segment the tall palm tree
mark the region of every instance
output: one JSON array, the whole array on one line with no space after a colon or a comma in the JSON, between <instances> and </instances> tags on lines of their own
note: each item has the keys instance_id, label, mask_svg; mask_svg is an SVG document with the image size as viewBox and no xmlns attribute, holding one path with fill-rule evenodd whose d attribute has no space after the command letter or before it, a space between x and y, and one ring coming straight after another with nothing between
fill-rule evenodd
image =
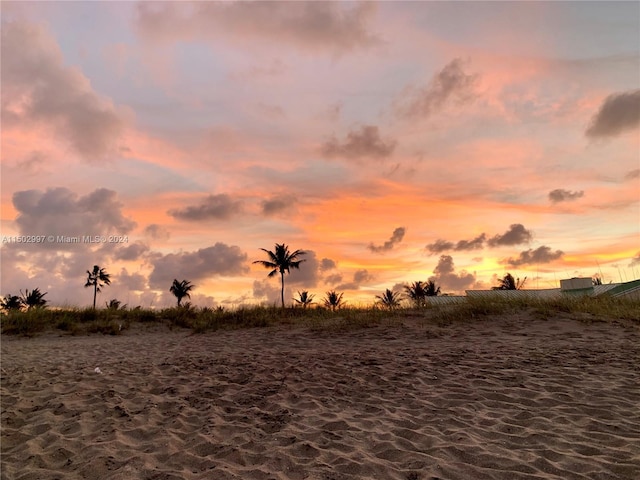
<instances>
[{"instance_id":1,"label":"tall palm tree","mask_svg":"<svg viewBox=\"0 0 640 480\"><path fill-rule=\"evenodd\" d=\"M330 308L334 311L344 305L343 300L342 302L343 293L338 293L334 290L326 292L326 296L324 300L324 305L329 308Z\"/></svg>"},{"instance_id":2,"label":"tall palm tree","mask_svg":"<svg viewBox=\"0 0 640 480\"><path fill-rule=\"evenodd\" d=\"M7 312L20 310L23 304L21 298L16 295L9 295L0 300L0 309L7 311Z\"/></svg>"},{"instance_id":3,"label":"tall palm tree","mask_svg":"<svg viewBox=\"0 0 640 480\"><path fill-rule=\"evenodd\" d=\"M302 305L303 308L307 308L307 306L313 303L314 294L309 294L307 290L300 292L301 291L296 292L298 293L298 298L294 298L292 299L298 303L298 304Z\"/></svg>"},{"instance_id":4,"label":"tall palm tree","mask_svg":"<svg viewBox=\"0 0 640 480\"><path fill-rule=\"evenodd\" d=\"M400 292L395 292L389 289L386 289L383 295L375 296L378 300L383 306L389 308L391 311L400 305Z\"/></svg>"},{"instance_id":5,"label":"tall palm tree","mask_svg":"<svg viewBox=\"0 0 640 480\"><path fill-rule=\"evenodd\" d=\"M270 260L259 260L252 262L260 264L264 267L273 270L268 274L268 278L280 273L281 279L281 294L282 308L284 308L284 273L290 273L290 268L298 269L301 262L305 261L304 259L300 260L295 260L300 256L305 255L306 252L299 250L295 250L294 252L290 252L288 246L284 244L277 244L276 242L274 252L261 248L268 256Z\"/></svg>"},{"instance_id":6,"label":"tall palm tree","mask_svg":"<svg viewBox=\"0 0 640 480\"><path fill-rule=\"evenodd\" d=\"M93 309L95 309L97 292L100 292L102 287L111 283L110 274L106 273L105 269L98 266L95 264L92 271L87 270L87 280L84 287L93 287L94 291L93 298Z\"/></svg>"},{"instance_id":7,"label":"tall palm tree","mask_svg":"<svg viewBox=\"0 0 640 480\"><path fill-rule=\"evenodd\" d=\"M431 280L428 280L425 285L425 296L437 296L441 293L441 289L440 287L436 285L435 281Z\"/></svg>"},{"instance_id":8,"label":"tall palm tree","mask_svg":"<svg viewBox=\"0 0 640 480\"><path fill-rule=\"evenodd\" d=\"M43 298L48 292L44 293L40 292L39 288L35 288L30 292L27 288L23 294L21 291L21 302L27 309L38 308L45 308L47 301Z\"/></svg>"},{"instance_id":9,"label":"tall palm tree","mask_svg":"<svg viewBox=\"0 0 640 480\"><path fill-rule=\"evenodd\" d=\"M180 307L182 298L186 297L190 298L190 292L195 286L191 282L187 280L183 280L180 282L175 278L169 290L177 299L177 306Z\"/></svg>"},{"instance_id":10,"label":"tall palm tree","mask_svg":"<svg viewBox=\"0 0 640 480\"><path fill-rule=\"evenodd\" d=\"M426 303L426 289L424 283L421 281L417 281L409 285L404 287L407 297L413 302L416 307L423 307Z\"/></svg>"}]
</instances>

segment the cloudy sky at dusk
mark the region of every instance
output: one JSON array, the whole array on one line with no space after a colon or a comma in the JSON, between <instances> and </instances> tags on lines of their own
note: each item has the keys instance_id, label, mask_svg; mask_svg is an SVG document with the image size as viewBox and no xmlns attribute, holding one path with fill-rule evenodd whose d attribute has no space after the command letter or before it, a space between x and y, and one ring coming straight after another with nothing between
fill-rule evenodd
<instances>
[{"instance_id":1,"label":"cloudy sky at dusk","mask_svg":"<svg viewBox=\"0 0 640 480\"><path fill-rule=\"evenodd\" d=\"M528 288L555 288L563 277L602 275L604 283L640 278L640 4L636 2L383 2L379 3L333 2L2 2L1 91L2 96L1 295L39 287L53 304L88 306L92 293L83 287L87 270L97 263L113 275L99 302L117 298L132 306L167 306L176 302L168 290L173 279L188 279L197 285L191 300L199 306L274 302L279 296L279 282L253 261L266 258L260 248L272 249L276 242L307 251L306 262L287 278L287 299L306 289L320 298L329 288L343 292L348 304L371 303L376 294L412 281L434 279L444 292L463 293L465 289L490 288L505 272L527 279ZM121 236L122 243L63 243L62 236ZM54 237L37 245L11 242L18 235Z\"/></svg>"}]
</instances>

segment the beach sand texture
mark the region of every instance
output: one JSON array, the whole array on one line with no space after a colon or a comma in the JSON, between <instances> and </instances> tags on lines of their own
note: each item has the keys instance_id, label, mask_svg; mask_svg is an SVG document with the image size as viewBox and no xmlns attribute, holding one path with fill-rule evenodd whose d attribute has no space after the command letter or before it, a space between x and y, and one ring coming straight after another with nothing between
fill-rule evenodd
<instances>
[{"instance_id":1,"label":"beach sand texture","mask_svg":"<svg viewBox=\"0 0 640 480\"><path fill-rule=\"evenodd\" d=\"M540 320L524 314L457 323L442 327L411 322L340 332L286 326L195 334L185 330L131 330L120 336L63 337L53 332L32 339L2 336L1 478L9 480L96 479L321 479L325 480L370 479L558 479L640 479L640 332L638 327L596 322L587 324L567 319Z\"/></svg>"}]
</instances>

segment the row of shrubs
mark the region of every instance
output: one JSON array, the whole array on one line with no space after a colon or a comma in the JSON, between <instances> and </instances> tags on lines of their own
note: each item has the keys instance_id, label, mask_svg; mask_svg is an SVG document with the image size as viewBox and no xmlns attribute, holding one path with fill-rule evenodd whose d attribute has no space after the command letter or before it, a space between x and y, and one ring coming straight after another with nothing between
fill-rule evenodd
<instances>
[{"instance_id":1,"label":"row of shrubs","mask_svg":"<svg viewBox=\"0 0 640 480\"><path fill-rule=\"evenodd\" d=\"M133 309L34 309L12 312L0 316L1 334L13 334L29 336L48 330L58 330L73 335L97 333L119 335L135 324L157 324L171 328L185 328L197 333L221 329L253 328L274 325L298 325L307 326L315 330L336 330L366 327L386 322L397 322L412 317L424 322L434 322L440 325L446 325L454 322L527 311L543 319L560 315L587 321L614 320L628 320L640 325L640 301L614 298L605 296L596 298L586 297L568 297L551 300L527 298L519 300L495 298L467 298L464 302L442 306L428 306L421 308L410 308L384 309L377 306L362 308L348 307L336 311L326 308L288 308L257 306L240 307L235 309L186 307L176 307L159 310Z\"/></svg>"}]
</instances>

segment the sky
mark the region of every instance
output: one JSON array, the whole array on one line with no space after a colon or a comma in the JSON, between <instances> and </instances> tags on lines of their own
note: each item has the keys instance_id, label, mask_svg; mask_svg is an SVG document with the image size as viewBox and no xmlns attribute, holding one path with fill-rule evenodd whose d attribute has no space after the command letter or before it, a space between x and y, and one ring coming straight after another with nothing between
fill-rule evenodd
<instances>
[{"instance_id":1,"label":"sky","mask_svg":"<svg viewBox=\"0 0 640 480\"><path fill-rule=\"evenodd\" d=\"M230 307L279 301L280 282L258 263L278 242L306 252L305 261L285 279L287 301L305 289L320 300L329 289L341 292L349 305L369 305L387 289L401 290L409 282L434 280L443 293L462 294L468 289L489 289L507 273L526 280L526 288L555 288L563 278L599 276L606 283L640 279L640 2L17 2L1 2L1 296L39 287L53 306L90 306L93 292L84 288L87 270L98 264L111 274L112 283L99 294L98 306L114 298L132 306L159 308L176 303L169 289L174 278L193 282L193 305Z\"/></svg>"}]
</instances>

